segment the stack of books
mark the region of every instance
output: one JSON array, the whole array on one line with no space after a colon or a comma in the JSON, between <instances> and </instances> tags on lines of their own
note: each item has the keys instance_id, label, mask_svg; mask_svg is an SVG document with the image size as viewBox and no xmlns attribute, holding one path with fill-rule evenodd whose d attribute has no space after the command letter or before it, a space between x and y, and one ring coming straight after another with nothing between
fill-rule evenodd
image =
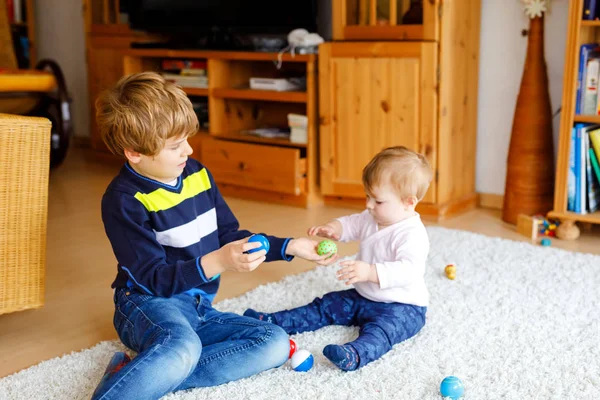
<instances>
[{"instance_id":1,"label":"stack of books","mask_svg":"<svg viewBox=\"0 0 600 400\"><path fill-rule=\"evenodd\" d=\"M162 61L162 75L166 80L185 88L208 88L208 79L206 65L206 61L200 60L188 60L166 59Z\"/></svg>"},{"instance_id":2,"label":"stack of books","mask_svg":"<svg viewBox=\"0 0 600 400\"><path fill-rule=\"evenodd\" d=\"M600 207L600 167L599 163L600 153L600 125L579 123L573 126L570 147L570 156L568 180L568 211L584 214L597 211Z\"/></svg>"}]
</instances>

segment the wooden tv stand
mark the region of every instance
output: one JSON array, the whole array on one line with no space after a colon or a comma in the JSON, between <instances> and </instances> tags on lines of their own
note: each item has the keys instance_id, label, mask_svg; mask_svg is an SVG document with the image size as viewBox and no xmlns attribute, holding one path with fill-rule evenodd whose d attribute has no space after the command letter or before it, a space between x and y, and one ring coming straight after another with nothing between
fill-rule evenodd
<instances>
[{"instance_id":1,"label":"wooden tv stand","mask_svg":"<svg viewBox=\"0 0 600 400\"><path fill-rule=\"evenodd\" d=\"M123 52L123 71L125 75L143 71L159 71L162 59L207 60L208 88L183 88L190 97L204 97L208 98L209 118L209 128L207 132L201 132L190 140L195 152L194 156L209 168L224 195L303 207L308 207L318 202L317 189L317 127L317 55L283 55L281 71L276 68L278 53L144 49L128 49ZM246 134L241 131L250 129L272 127L287 127L287 113L303 114L308 117L307 144L292 143L289 139L264 138ZM282 73L292 75L305 75L307 84L306 91L284 92L249 89L249 77L279 77Z\"/></svg>"}]
</instances>

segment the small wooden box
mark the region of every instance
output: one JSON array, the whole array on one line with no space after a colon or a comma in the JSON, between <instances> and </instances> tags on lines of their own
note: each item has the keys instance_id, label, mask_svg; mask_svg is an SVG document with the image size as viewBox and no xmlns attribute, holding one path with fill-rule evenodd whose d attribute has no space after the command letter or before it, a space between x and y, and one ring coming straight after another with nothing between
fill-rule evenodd
<instances>
[{"instance_id":1,"label":"small wooden box","mask_svg":"<svg viewBox=\"0 0 600 400\"><path fill-rule=\"evenodd\" d=\"M543 223L543 220L523 214L519 214L517 218L517 232L523 235L532 239L532 240L536 240L539 234L541 224Z\"/></svg>"}]
</instances>

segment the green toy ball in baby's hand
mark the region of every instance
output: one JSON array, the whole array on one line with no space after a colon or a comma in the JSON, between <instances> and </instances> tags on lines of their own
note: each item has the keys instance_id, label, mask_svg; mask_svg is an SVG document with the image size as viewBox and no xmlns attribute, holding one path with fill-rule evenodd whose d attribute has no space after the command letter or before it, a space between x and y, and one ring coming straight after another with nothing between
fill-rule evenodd
<instances>
[{"instance_id":1,"label":"green toy ball in baby's hand","mask_svg":"<svg viewBox=\"0 0 600 400\"><path fill-rule=\"evenodd\" d=\"M337 247L335 243L331 240L323 240L318 244L317 251L318 255L322 256L328 254L332 255L336 253L337 251Z\"/></svg>"}]
</instances>

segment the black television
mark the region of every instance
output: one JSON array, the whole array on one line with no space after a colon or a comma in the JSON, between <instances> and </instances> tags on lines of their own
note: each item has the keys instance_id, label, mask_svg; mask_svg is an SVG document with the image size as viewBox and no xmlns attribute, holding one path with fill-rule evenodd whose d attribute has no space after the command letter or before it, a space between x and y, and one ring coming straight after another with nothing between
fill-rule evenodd
<instances>
[{"instance_id":1,"label":"black television","mask_svg":"<svg viewBox=\"0 0 600 400\"><path fill-rule=\"evenodd\" d=\"M129 19L129 24L132 29L160 35L168 39L171 47L235 48L252 46L252 38L261 37L285 38L290 31L301 27L311 32L318 32L318 26L319 0L127 0L124 7Z\"/></svg>"}]
</instances>

